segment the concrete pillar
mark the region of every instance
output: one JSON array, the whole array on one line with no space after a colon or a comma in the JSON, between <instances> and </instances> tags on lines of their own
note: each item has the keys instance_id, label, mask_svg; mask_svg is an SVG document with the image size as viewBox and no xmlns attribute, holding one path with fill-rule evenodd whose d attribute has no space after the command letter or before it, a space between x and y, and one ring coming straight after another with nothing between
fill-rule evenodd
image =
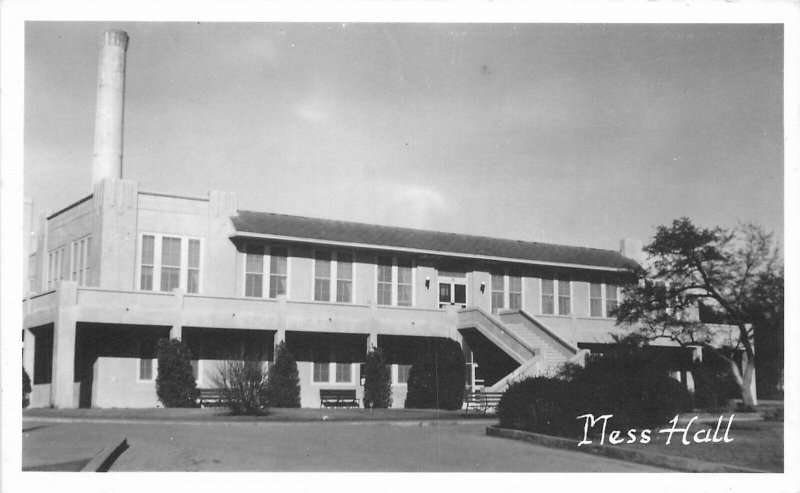
<instances>
[{"instance_id":1,"label":"concrete pillar","mask_svg":"<svg viewBox=\"0 0 800 493\"><path fill-rule=\"evenodd\" d=\"M276 331L273 342L274 348L274 355L277 353L277 346L282 343L285 343L286 337L286 329L281 329ZM275 358L273 355L273 362Z\"/></svg>"},{"instance_id":2,"label":"concrete pillar","mask_svg":"<svg viewBox=\"0 0 800 493\"><path fill-rule=\"evenodd\" d=\"M33 378L35 345L35 336L27 327L24 331L23 360L23 366L27 372L32 382Z\"/></svg>"},{"instance_id":3,"label":"concrete pillar","mask_svg":"<svg viewBox=\"0 0 800 493\"><path fill-rule=\"evenodd\" d=\"M74 367L77 314L77 282L71 281L60 281L57 291L57 299L56 314L53 332L53 356L51 394L51 404L57 408L68 408L77 407L78 401L74 391Z\"/></svg>"},{"instance_id":4,"label":"concrete pillar","mask_svg":"<svg viewBox=\"0 0 800 493\"><path fill-rule=\"evenodd\" d=\"M180 289L174 289L173 293L175 297L175 303L176 305L173 323L170 329L169 339L182 340L183 315L184 303L184 292Z\"/></svg>"},{"instance_id":5,"label":"concrete pillar","mask_svg":"<svg viewBox=\"0 0 800 493\"><path fill-rule=\"evenodd\" d=\"M98 72L98 80L92 180L93 185L106 178L122 179L122 158L125 67L125 62L128 37L124 31L107 30L102 32Z\"/></svg>"}]
</instances>

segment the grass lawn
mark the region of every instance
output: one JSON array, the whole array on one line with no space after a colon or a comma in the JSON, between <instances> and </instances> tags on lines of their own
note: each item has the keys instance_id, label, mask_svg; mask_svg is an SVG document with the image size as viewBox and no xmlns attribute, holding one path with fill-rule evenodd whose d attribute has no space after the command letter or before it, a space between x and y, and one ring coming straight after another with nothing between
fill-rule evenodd
<instances>
[{"instance_id":1,"label":"grass lawn","mask_svg":"<svg viewBox=\"0 0 800 493\"><path fill-rule=\"evenodd\" d=\"M669 435L653 433L653 440L646 445L641 443L618 445L642 451L693 458L704 461L721 463L773 472L783 472L784 444L784 423L780 421L752 421L736 423L735 418L728 437L734 441L726 443L693 443L685 446L681 442L682 433L674 434L669 445L665 443ZM694 424L687 437L690 441L694 432L711 425L700 425Z\"/></svg>"},{"instance_id":2,"label":"grass lawn","mask_svg":"<svg viewBox=\"0 0 800 493\"><path fill-rule=\"evenodd\" d=\"M397 409L337 409L333 408L323 409L308 408L294 409L269 409L267 415L253 416L232 416L224 406L216 408L149 408L135 409L123 408L101 409L60 409L40 408L23 410L23 417L88 419L172 420L181 421L263 421L267 422L356 421L421 420L427 421L444 420L461 420L487 417L473 414L466 416L462 410Z\"/></svg>"}]
</instances>

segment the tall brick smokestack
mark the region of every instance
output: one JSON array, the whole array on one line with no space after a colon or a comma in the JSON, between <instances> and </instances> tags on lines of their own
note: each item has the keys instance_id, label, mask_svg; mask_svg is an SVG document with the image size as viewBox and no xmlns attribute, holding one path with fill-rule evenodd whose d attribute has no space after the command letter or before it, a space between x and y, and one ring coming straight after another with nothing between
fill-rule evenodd
<instances>
[{"instance_id":1,"label":"tall brick smokestack","mask_svg":"<svg viewBox=\"0 0 800 493\"><path fill-rule=\"evenodd\" d=\"M101 46L99 60L97 98L92 176L92 183L95 184L106 178L122 179L123 116L126 51L128 42L127 32L116 30L106 30L101 33Z\"/></svg>"}]
</instances>

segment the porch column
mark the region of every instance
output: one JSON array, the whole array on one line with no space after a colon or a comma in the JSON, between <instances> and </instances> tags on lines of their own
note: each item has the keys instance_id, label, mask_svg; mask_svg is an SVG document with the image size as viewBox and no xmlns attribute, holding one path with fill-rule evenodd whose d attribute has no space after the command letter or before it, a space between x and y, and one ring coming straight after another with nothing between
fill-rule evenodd
<instances>
[{"instance_id":1,"label":"porch column","mask_svg":"<svg viewBox=\"0 0 800 493\"><path fill-rule=\"evenodd\" d=\"M57 408L68 408L77 407L78 403L74 390L74 367L77 314L77 282L71 281L60 281L57 290L57 302L53 333L53 357L51 385L51 404Z\"/></svg>"},{"instance_id":2,"label":"porch column","mask_svg":"<svg viewBox=\"0 0 800 493\"><path fill-rule=\"evenodd\" d=\"M277 350L277 346L282 343L285 343L286 335L286 330L284 329L279 329L281 330L277 330L274 336L273 345L274 353L272 354L276 354ZM274 355L273 358L274 360Z\"/></svg>"},{"instance_id":3,"label":"porch column","mask_svg":"<svg viewBox=\"0 0 800 493\"><path fill-rule=\"evenodd\" d=\"M174 339L181 340L182 338L183 315L184 301L184 292L180 289L176 289L173 291L175 298L175 313L173 323L170 329L169 339Z\"/></svg>"},{"instance_id":4,"label":"porch column","mask_svg":"<svg viewBox=\"0 0 800 493\"><path fill-rule=\"evenodd\" d=\"M35 336L28 328L24 329L23 362L23 366L31 379L31 384L33 381L34 360L35 342Z\"/></svg>"}]
</instances>

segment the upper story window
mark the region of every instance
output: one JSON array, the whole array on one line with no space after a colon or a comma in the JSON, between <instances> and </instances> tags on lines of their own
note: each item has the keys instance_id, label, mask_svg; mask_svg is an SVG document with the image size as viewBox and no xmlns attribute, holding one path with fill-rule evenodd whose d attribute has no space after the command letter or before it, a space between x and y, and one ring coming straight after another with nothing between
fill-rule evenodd
<instances>
[{"instance_id":1,"label":"upper story window","mask_svg":"<svg viewBox=\"0 0 800 493\"><path fill-rule=\"evenodd\" d=\"M413 269L411 260L402 258L387 257L379 256L377 259L377 281L376 290L377 304L382 305L409 306L413 306Z\"/></svg>"},{"instance_id":2,"label":"upper story window","mask_svg":"<svg viewBox=\"0 0 800 493\"><path fill-rule=\"evenodd\" d=\"M281 295L287 295L288 263L288 252L287 247L256 245L247 244L245 248L245 297L263 297L263 292L267 292L269 298L276 298ZM269 270L265 272L266 265Z\"/></svg>"},{"instance_id":3,"label":"upper story window","mask_svg":"<svg viewBox=\"0 0 800 493\"><path fill-rule=\"evenodd\" d=\"M563 276L556 278L541 278L541 314L550 314L567 315L571 314L571 283L569 277Z\"/></svg>"},{"instance_id":4,"label":"upper story window","mask_svg":"<svg viewBox=\"0 0 800 493\"><path fill-rule=\"evenodd\" d=\"M314 278L314 301L333 301L347 303L352 303L353 263L353 257L350 253L319 251L315 253Z\"/></svg>"},{"instance_id":5,"label":"upper story window","mask_svg":"<svg viewBox=\"0 0 800 493\"><path fill-rule=\"evenodd\" d=\"M201 292L201 270L202 242L198 239L172 235L150 234L142 234L140 244L140 249L138 285L140 290L151 291L157 289L163 292L170 292L175 289L183 289L188 293L195 294Z\"/></svg>"},{"instance_id":6,"label":"upper story window","mask_svg":"<svg viewBox=\"0 0 800 493\"><path fill-rule=\"evenodd\" d=\"M597 282L590 282L590 317L610 317L612 311L618 306L618 288L616 285Z\"/></svg>"},{"instance_id":7,"label":"upper story window","mask_svg":"<svg viewBox=\"0 0 800 493\"><path fill-rule=\"evenodd\" d=\"M522 308L522 278L518 273L511 271L506 274L498 272L492 274L491 279L492 296L491 299L493 311L505 308L514 309L518 309Z\"/></svg>"},{"instance_id":8,"label":"upper story window","mask_svg":"<svg viewBox=\"0 0 800 493\"><path fill-rule=\"evenodd\" d=\"M64 257L65 249L63 246L52 250L48 254L47 272L45 289L50 290L56 288L56 282L65 278L64 271Z\"/></svg>"},{"instance_id":9,"label":"upper story window","mask_svg":"<svg viewBox=\"0 0 800 493\"><path fill-rule=\"evenodd\" d=\"M91 244L91 236L87 236L78 240L72 242L71 249L71 260L70 279L77 282L79 286L84 286L88 284L89 264L89 259Z\"/></svg>"}]
</instances>

